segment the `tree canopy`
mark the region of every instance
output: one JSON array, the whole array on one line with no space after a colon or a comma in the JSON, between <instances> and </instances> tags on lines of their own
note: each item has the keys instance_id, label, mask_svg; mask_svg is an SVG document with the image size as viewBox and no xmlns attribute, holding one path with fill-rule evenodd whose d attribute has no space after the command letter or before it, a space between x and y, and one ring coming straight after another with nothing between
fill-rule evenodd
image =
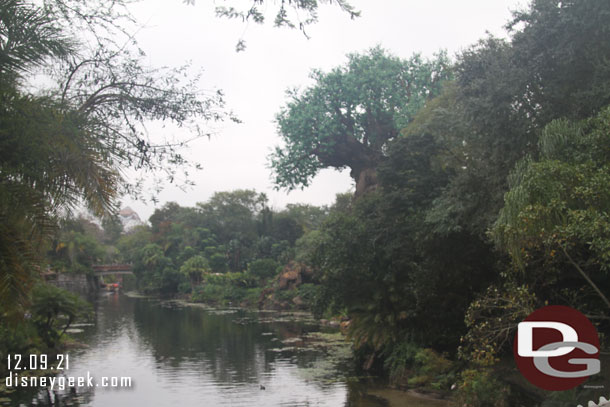
<instances>
[{"instance_id":1,"label":"tree canopy","mask_svg":"<svg viewBox=\"0 0 610 407\"><path fill-rule=\"evenodd\" d=\"M516 265L521 269L542 268L538 264L544 259L543 268L554 277L556 285L561 286L579 273L604 304L597 304L590 309L594 315L598 306L610 308L610 303L597 286L606 284L610 267L610 220L608 216L610 200L610 190L606 187L610 180L610 166L608 160L608 150L610 130L610 109L606 108L595 117L574 123L565 119L554 121L547 125L539 141L541 154L537 160L528 157L518 165L511 175L511 188L505 196L505 205L500 214L493 230L498 244L509 252Z\"/></svg>"},{"instance_id":2,"label":"tree canopy","mask_svg":"<svg viewBox=\"0 0 610 407\"><path fill-rule=\"evenodd\" d=\"M289 101L277 116L278 131L284 142L283 146L277 147L270 158L277 186L292 189L299 186L306 186L321 168L351 169L351 175L357 184L357 194L376 183L375 168L383 160L388 141L397 137L401 129L407 125L428 100L439 94L443 83L450 78L449 61L443 52L430 61L416 55L406 60L395 57L378 47L365 53L348 55L348 63L327 73L317 70L312 72L311 77L315 83L303 91L293 90L288 92Z\"/></svg>"},{"instance_id":3,"label":"tree canopy","mask_svg":"<svg viewBox=\"0 0 610 407\"><path fill-rule=\"evenodd\" d=\"M98 215L109 214L116 210L116 199L122 191L139 195L138 184L123 178L123 170L128 167L163 172L171 183L176 177L176 170L187 164L177 149L184 141L162 135L158 137L149 135L144 124L152 120L162 120L191 129L196 137L207 134L200 124L225 118L222 93L207 94L198 89L198 76L184 81L187 67L158 69L145 66L143 53L127 33L125 24L132 22L124 2L85 3L68 0L47 1L42 4L20 0L3 0L0 4L0 101L0 218L2 226L0 232L0 266L2 270L0 289L2 305L11 309L25 302L34 277L42 266L41 250L56 225L56 220L75 207L84 203Z\"/></svg>"}]
</instances>

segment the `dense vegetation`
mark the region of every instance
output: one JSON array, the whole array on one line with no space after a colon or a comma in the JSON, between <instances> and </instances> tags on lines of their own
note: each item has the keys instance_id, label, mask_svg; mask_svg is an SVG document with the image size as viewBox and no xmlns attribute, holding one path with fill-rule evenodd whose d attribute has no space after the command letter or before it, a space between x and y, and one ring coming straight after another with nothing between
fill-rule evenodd
<instances>
[{"instance_id":1,"label":"dense vegetation","mask_svg":"<svg viewBox=\"0 0 610 407\"><path fill-rule=\"evenodd\" d=\"M169 203L156 210L150 218L150 226L141 226L119 239L117 245L122 261L131 263L138 280L139 290L160 295L190 294L193 300L223 305L227 304L256 306L265 299L260 297L264 288L273 285L273 279L295 258L298 242L305 232L320 224L326 213L326 209L307 205L290 205L283 211L274 211L268 207L266 195L249 190L216 193L209 201L200 204L195 208L182 207L175 203Z\"/></svg>"},{"instance_id":2,"label":"dense vegetation","mask_svg":"<svg viewBox=\"0 0 610 407\"><path fill-rule=\"evenodd\" d=\"M350 316L349 333L366 367L383 366L395 381L446 389L449 381L457 381L461 401L470 405L519 405L510 370L498 368L511 353L510 345L517 322L544 304L567 304L589 315L603 334L608 328L610 280L606 260L608 251L607 182L610 82L608 33L609 2L537 0L508 23L509 40L488 37L460 53L447 76L436 74L441 91L425 90L425 104L405 100L395 109L395 85L404 99L422 83L421 69L387 71L395 59L378 50L359 56L351 56L348 64L327 74L313 73L317 83L291 100L278 117L278 128L286 143L271 159L280 186L307 185L308 177L323 166L361 168L370 169L366 194L360 194L358 178L356 199L345 210L332 213L317 233L307 260L321 285L316 307ZM369 65L386 84L368 92L372 100L355 100L359 87L349 76L360 67L359 79L364 80ZM365 154L348 154L354 162L338 160L347 147L363 152L378 141L374 160ZM536 393L527 403L532 405L548 396ZM369 130L386 126L381 139ZM453 367L439 362L453 359Z\"/></svg>"},{"instance_id":3,"label":"dense vegetation","mask_svg":"<svg viewBox=\"0 0 610 407\"><path fill-rule=\"evenodd\" d=\"M38 48L3 48L0 61L2 106L0 126L0 252L2 320L18 319L25 309L32 309L32 321L0 329L2 350L18 346L54 346L75 316L76 299L41 285L31 291L42 266L63 272L84 273L97 261L122 261L132 263L139 290L156 295L181 297L213 304L310 309L319 317L341 317L364 370L382 372L395 384L447 391L456 383L459 405L480 406L535 405L555 396L533 390L515 378L515 369L507 366L517 322L544 304L568 305L583 312L596 324L606 350L610 316L610 64L610 3L605 0L535 0L508 23L509 39L486 37L451 60L443 53L428 61L416 55L405 61L380 48L349 56L347 64L328 72L313 71L314 85L293 95L277 116L278 131L285 142L270 158L278 187L306 186L320 168L351 168L357 193L339 195L331 209L296 204L279 211L269 207L266 196L251 190L219 192L191 209L171 202L156 210L147 224L123 234L115 217L105 216L103 230L84 220L67 219L51 232L47 231L79 197L100 214L112 211L122 165L163 167L163 159L182 164L173 150L156 151L131 127L114 129L116 113L131 114L134 126L146 119L223 118L221 97L200 101L173 82L165 104L124 106L124 102L153 96L145 92L137 97L103 98L84 78L72 83L83 88L71 94L69 83L80 68L65 33L37 8L16 0L6 1L1 8L26 29ZM50 57L68 65L61 92L43 97L27 94L20 83L30 65L41 65ZM105 64L96 65L97 84L118 68L108 55L97 55ZM55 301L57 313L45 319L45 304Z\"/></svg>"}]
</instances>

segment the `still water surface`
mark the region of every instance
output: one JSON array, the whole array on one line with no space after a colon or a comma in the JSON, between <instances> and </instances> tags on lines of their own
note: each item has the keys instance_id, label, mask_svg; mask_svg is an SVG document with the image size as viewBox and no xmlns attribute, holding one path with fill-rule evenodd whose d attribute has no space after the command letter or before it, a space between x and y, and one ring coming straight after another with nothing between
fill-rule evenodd
<instances>
[{"instance_id":1,"label":"still water surface","mask_svg":"<svg viewBox=\"0 0 610 407\"><path fill-rule=\"evenodd\" d=\"M102 376L132 377L132 388L110 389L106 388L78 389L77 394L58 396L62 404L99 407L172 406L180 407L199 406L325 406L333 407L354 406L368 407L387 406L419 407L445 405L439 402L414 398L402 393L391 404L380 396L380 389L370 388L355 380L349 350L335 332L321 330L315 321L282 314L248 312L241 310L216 310L140 298L133 298L113 293L96 299L96 322L88 326L81 326L82 332L71 333L74 338L86 344L86 348L70 350L70 369L65 375L77 376L90 374L99 381ZM39 395L38 405L43 405L53 398L44 394Z\"/></svg>"}]
</instances>

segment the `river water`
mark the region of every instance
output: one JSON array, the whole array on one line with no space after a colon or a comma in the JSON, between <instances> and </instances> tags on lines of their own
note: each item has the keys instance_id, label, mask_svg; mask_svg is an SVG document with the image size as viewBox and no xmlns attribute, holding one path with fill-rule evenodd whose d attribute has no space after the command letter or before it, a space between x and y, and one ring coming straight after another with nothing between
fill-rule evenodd
<instances>
[{"instance_id":1,"label":"river water","mask_svg":"<svg viewBox=\"0 0 610 407\"><path fill-rule=\"evenodd\" d=\"M20 392L14 396L15 405L71 405L105 407L167 406L174 407L207 406L330 406L334 407L351 406L371 407L384 406L420 407L446 405L440 402L416 398L401 392L394 392L373 387L355 377L349 349L338 332L319 326L316 322L301 315L255 312L234 309L220 310L143 298L133 298L117 293L99 296L95 302L96 317L94 323L81 325L70 333L72 337L87 346L68 350L70 365L64 376L92 376L99 387L80 387L55 393L41 392L32 401L32 394ZM131 377L131 388L99 388L102 377L118 377Z\"/></svg>"}]
</instances>

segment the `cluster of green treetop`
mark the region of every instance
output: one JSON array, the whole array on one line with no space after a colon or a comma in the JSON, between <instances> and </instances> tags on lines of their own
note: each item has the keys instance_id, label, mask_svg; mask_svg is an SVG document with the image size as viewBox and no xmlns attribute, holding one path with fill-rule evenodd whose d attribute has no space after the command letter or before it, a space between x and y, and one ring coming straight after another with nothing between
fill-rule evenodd
<instances>
[{"instance_id":1,"label":"cluster of green treetop","mask_svg":"<svg viewBox=\"0 0 610 407\"><path fill-rule=\"evenodd\" d=\"M30 291L39 270L47 265L72 271L104 259L132 262L140 289L164 295L190 295L197 301L258 304L264 290L273 287L285 267L297 264L311 271L311 281L294 291L315 314L350 319L347 334L364 369L383 371L396 383L447 391L455 383L460 405L482 406L535 405L557 396L537 391L523 382L509 360L517 322L545 304L568 305L583 312L597 327L606 350L610 315L610 6L609 0L534 0L507 23L507 39L488 36L451 58L442 51L429 59L416 54L404 60L379 47L347 57L347 63L328 72L313 70L311 87L290 92L275 121L283 142L269 158L278 188L306 187L321 168L350 169L356 192L340 195L331 209L296 204L279 211L269 208L265 196L250 190L217 193L209 200L189 209L170 202L154 212L147 225L125 235L113 234L115 199L121 191L137 193L139 184L123 182L120 171L127 166L167 170L170 180L185 163L174 144L152 145L139 127L146 120L171 120L188 125L200 120L232 119L224 110L221 92L202 97L174 76L144 69L136 56L115 47L97 48L87 57L70 39L60 17L84 12L69 1L51 1L43 8L17 1L2 0L2 39L0 94L0 247L2 319L31 305ZM56 228L65 208L83 202L105 219L107 234L89 241L84 221L68 221ZM32 94L23 79L31 66L44 66L50 58L55 62L51 75L60 82L55 92ZM91 33L102 44L115 27L97 11L102 34ZM340 5L354 17L358 14L342 1Z\"/></svg>"}]
</instances>

